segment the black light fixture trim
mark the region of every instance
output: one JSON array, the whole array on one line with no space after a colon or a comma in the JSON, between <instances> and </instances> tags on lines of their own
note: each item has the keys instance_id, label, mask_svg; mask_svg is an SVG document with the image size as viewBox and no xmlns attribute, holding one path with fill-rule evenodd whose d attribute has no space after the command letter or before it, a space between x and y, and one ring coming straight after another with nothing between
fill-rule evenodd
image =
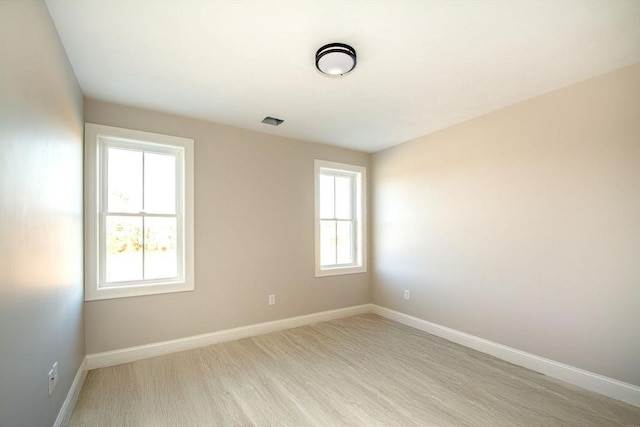
<instances>
[{"instance_id":1,"label":"black light fixture trim","mask_svg":"<svg viewBox=\"0 0 640 427\"><path fill-rule=\"evenodd\" d=\"M315 63L318 70L324 74L329 75L343 75L348 73L354 69L357 63L357 57L356 52L354 48L346 44L340 43L331 43L323 46L317 50L316 54ZM340 70L343 72L336 73L332 73L327 70L321 69L319 62L326 55L330 54L332 53L339 53L344 54L349 56L353 62L352 66L348 69Z\"/></svg>"},{"instance_id":2,"label":"black light fixture trim","mask_svg":"<svg viewBox=\"0 0 640 427\"><path fill-rule=\"evenodd\" d=\"M274 126L279 126L282 122L283 124L284 120L268 116L262 120L262 123Z\"/></svg>"}]
</instances>

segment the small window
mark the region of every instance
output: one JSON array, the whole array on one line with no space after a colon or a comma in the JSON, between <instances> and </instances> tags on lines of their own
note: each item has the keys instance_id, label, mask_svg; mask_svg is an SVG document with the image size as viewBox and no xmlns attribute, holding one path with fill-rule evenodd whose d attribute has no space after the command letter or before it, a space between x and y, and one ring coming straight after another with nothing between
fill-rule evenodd
<instances>
[{"instance_id":1,"label":"small window","mask_svg":"<svg viewBox=\"0 0 640 427\"><path fill-rule=\"evenodd\" d=\"M366 272L366 250L365 193L366 171L364 167L319 160L315 160L315 193L316 207L315 211L316 269L316 277L332 275Z\"/></svg>"},{"instance_id":2,"label":"small window","mask_svg":"<svg viewBox=\"0 0 640 427\"><path fill-rule=\"evenodd\" d=\"M87 276L86 299L91 300L193 290L193 140L86 123L86 201L87 242L86 251Z\"/></svg>"}]
</instances>

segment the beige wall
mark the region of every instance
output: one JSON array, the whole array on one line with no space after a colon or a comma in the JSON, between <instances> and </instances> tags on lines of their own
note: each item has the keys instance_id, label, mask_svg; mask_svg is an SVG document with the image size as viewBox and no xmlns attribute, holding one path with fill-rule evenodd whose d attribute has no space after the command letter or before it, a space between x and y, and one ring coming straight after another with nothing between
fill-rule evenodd
<instances>
[{"instance_id":1,"label":"beige wall","mask_svg":"<svg viewBox=\"0 0 640 427\"><path fill-rule=\"evenodd\" d=\"M373 303L544 357L634 384L640 384L640 67L635 65L513 106L373 155L372 161L374 194L373 209L374 248ZM402 300L402 289L411 289L411 301Z\"/></svg>"},{"instance_id":2,"label":"beige wall","mask_svg":"<svg viewBox=\"0 0 640 427\"><path fill-rule=\"evenodd\" d=\"M0 426L52 426L85 354L83 322L82 159L83 147L83 97L44 3L39 1L0 1ZM48 396L47 374L54 361L58 362L58 383L51 397Z\"/></svg>"},{"instance_id":3,"label":"beige wall","mask_svg":"<svg viewBox=\"0 0 640 427\"><path fill-rule=\"evenodd\" d=\"M88 122L191 138L195 139L195 266L196 290L191 292L86 302L86 337L88 354L183 337L369 302L369 273L319 278L314 278L314 201L313 160L317 158L368 166L371 155L329 146L302 142L161 113L87 100L84 115ZM267 306L268 294L276 294L276 306Z\"/></svg>"}]
</instances>

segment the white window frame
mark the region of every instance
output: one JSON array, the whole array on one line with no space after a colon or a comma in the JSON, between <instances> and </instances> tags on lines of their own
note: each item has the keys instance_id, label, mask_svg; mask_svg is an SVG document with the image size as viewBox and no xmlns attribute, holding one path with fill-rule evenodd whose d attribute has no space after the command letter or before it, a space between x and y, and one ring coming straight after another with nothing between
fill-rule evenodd
<instances>
[{"instance_id":1,"label":"white window frame","mask_svg":"<svg viewBox=\"0 0 640 427\"><path fill-rule=\"evenodd\" d=\"M315 189L315 276L319 277L360 273L367 272L367 227L366 220L367 216L366 207L366 168L361 166L334 162L316 159L314 163ZM321 222L320 211L320 176L323 172L335 175L349 176L354 178L354 188L352 204L355 213L353 232L354 252L355 262L351 264L330 266L321 266L320 227Z\"/></svg>"},{"instance_id":2,"label":"white window frame","mask_svg":"<svg viewBox=\"0 0 640 427\"><path fill-rule=\"evenodd\" d=\"M194 276L194 141L190 139L89 123L85 123L85 301L189 291L195 289ZM179 242L178 277L164 280L143 280L115 286L103 284L104 274L101 270L104 265L104 253L100 252L101 241L104 237L100 217L104 216L106 172L103 152L109 146L122 147L171 153L177 157L177 177L176 188Z\"/></svg>"}]
</instances>

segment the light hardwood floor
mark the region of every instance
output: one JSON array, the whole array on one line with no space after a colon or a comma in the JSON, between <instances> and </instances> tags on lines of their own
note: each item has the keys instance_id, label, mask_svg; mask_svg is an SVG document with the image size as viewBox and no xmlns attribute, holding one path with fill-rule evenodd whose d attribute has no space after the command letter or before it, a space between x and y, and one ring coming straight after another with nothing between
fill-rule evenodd
<instances>
[{"instance_id":1,"label":"light hardwood floor","mask_svg":"<svg viewBox=\"0 0 640 427\"><path fill-rule=\"evenodd\" d=\"M70 426L309 426L618 426L640 425L640 409L569 385L372 314L368 314L288 330L117 366L90 371L71 419Z\"/></svg>"}]
</instances>

